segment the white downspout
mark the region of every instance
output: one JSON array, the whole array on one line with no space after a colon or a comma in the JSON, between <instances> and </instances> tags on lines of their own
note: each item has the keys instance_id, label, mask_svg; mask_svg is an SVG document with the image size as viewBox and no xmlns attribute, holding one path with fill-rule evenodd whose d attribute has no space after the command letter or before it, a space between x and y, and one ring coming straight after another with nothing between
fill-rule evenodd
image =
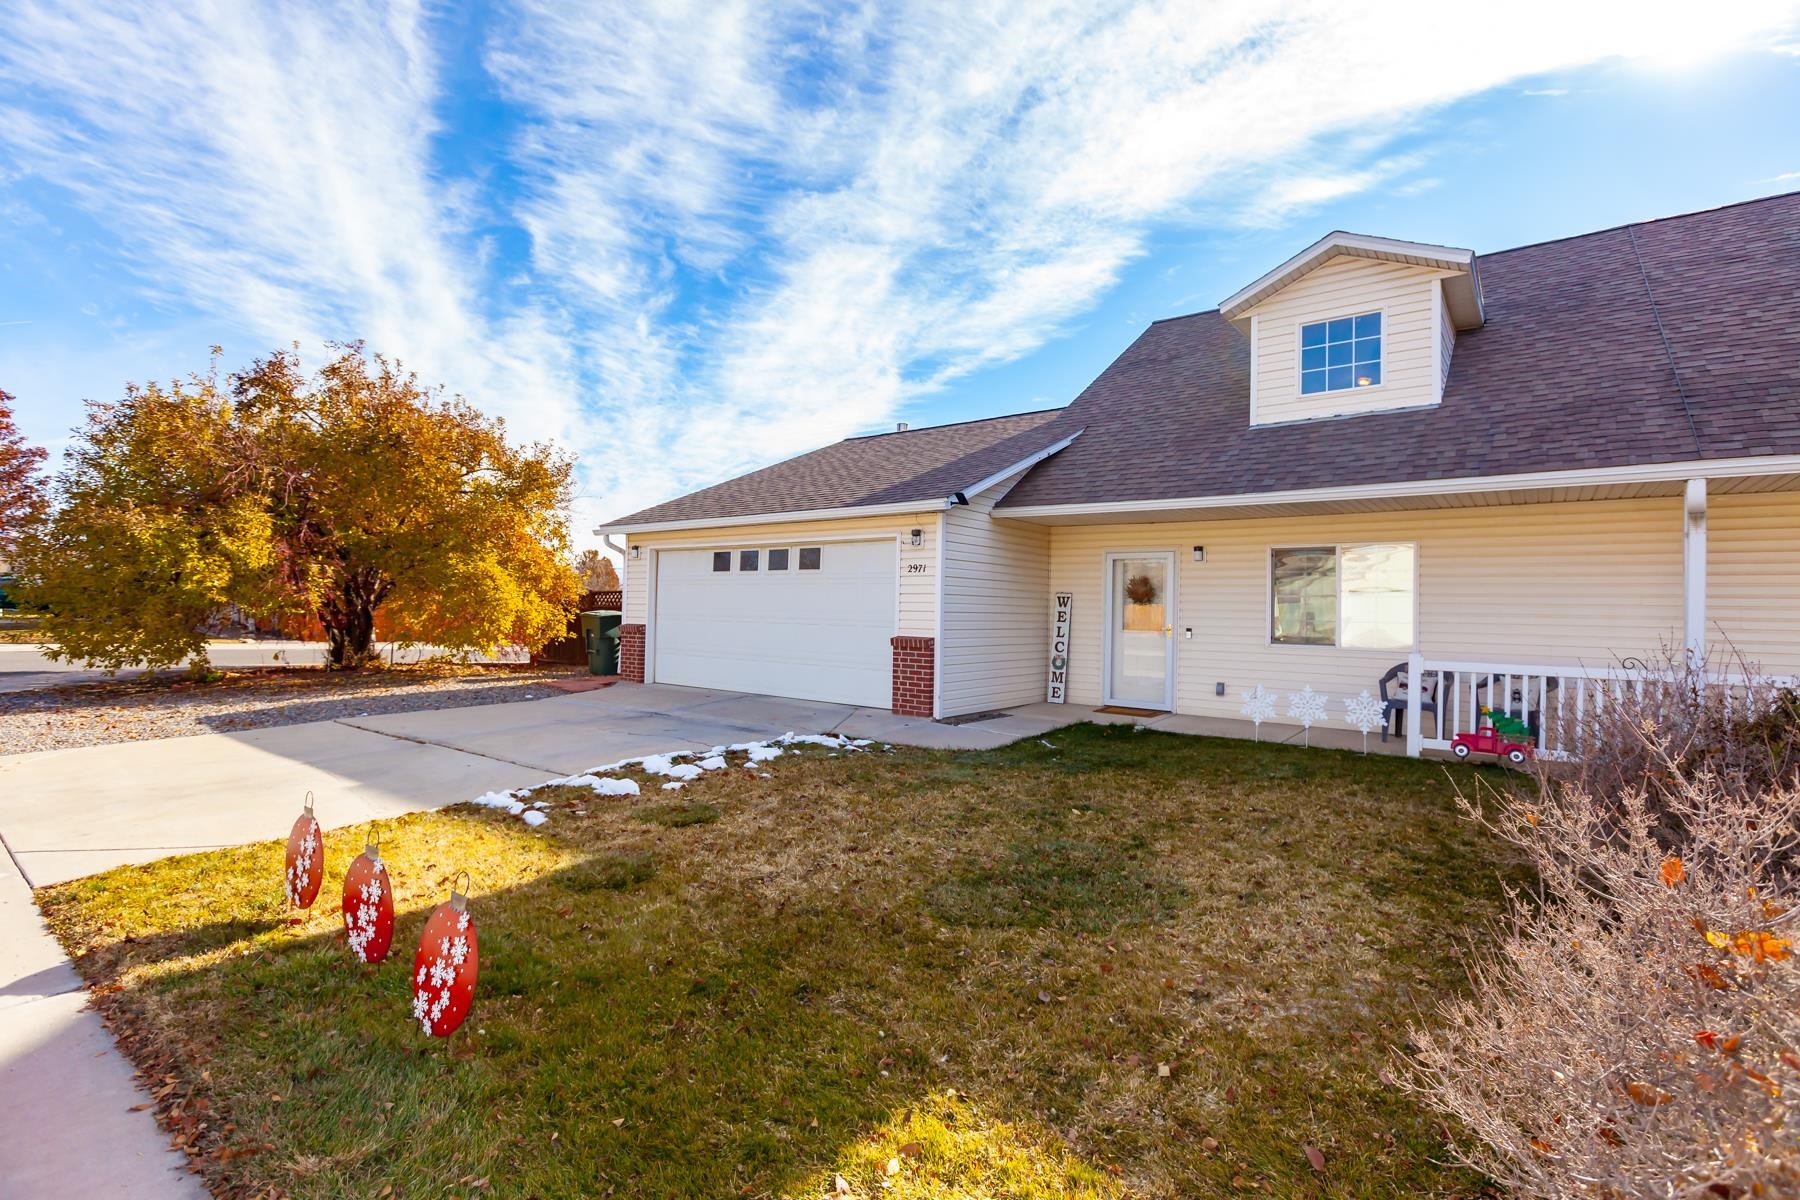
<instances>
[{"instance_id":1,"label":"white downspout","mask_svg":"<svg viewBox=\"0 0 1800 1200\"><path fill-rule=\"evenodd\" d=\"M1686 483L1684 502L1684 647L1690 667L1703 667L1706 658L1707 624L1706 606L1707 578L1707 482L1705 478L1690 478Z\"/></svg>"},{"instance_id":2,"label":"white downspout","mask_svg":"<svg viewBox=\"0 0 1800 1200\"><path fill-rule=\"evenodd\" d=\"M626 547L615 543L611 534L604 534L601 538L603 545L619 556L620 568L619 576L620 580L622 620L625 607L625 599L629 576L629 557Z\"/></svg>"}]
</instances>

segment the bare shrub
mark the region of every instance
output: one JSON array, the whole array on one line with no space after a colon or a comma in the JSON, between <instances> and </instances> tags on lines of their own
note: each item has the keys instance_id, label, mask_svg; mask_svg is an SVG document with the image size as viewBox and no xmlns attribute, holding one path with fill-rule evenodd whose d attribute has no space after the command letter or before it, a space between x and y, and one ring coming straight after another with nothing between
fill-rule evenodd
<instances>
[{"instance_id":1,"label":"bare shrub","mask_svg":"<svg viewBox=\"0 0 1800 1200\"><path fill-rule=\"evenodd\" d=\"M1547 1197L1732 1197L1800 1195L1800 963L1791 944L1800 839L1800 788L1792 771L1794 697L1766 691L1757 705L1708 698L1700 688L1687 697L1654 695L1642 706L1621 703L1588 738L1585 763L1541 776L1534 787L1463 804L1466 813L1521 849L1538 871L1540 891L1514 894L1512 920L1472 969L1472 996L1443 1003L1431 1028L1417 1029L1404 1083L1468 1132L1452 1153L1523 1195Z\"/></svg>"},{"instance_id":2,"label":"bare shrub","mask_svg":"<svg viewBox=\"0 0 1800 1200\"><path fill-rule=\"evenodd\" d=\"M1643 790L1660 836L1673 844L1683 833L1662 802L1681 791L1686 780L1706 773L1723 789L1746 798L1793 781L1800 768L1800 699L1787 682L1770 679L1736 653L1697 663L1668 648L1643 673L1648 679L1628 687L1620 701L1593 704L1578 715L1564 707L1561 744L1582 747L1581 757L1573 762L1538 761L1538 775L1577 787L1602 802Z\"/></svg>"}]
</instances>

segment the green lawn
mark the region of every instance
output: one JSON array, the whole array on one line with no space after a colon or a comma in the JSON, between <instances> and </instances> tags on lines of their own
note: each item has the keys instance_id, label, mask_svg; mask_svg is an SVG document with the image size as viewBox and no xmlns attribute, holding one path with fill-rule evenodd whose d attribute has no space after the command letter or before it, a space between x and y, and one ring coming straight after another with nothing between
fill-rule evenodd
<instances>
[{"instance_id":1,"label":"green lawn","mask_svg":"<svg viewBox=\"0 0 1800 1200\"><path fill-rule=\"evenodd\" d=\"M1381 1080L1409 1021L1462 979L1458 946L1499 914L1504 860L1454 809L1441 765L1084 725L993 753L790 754L764 769L716 771L683 790L615 800L559 788L551 822L537 830L487 809L397 819L381 830L402 913L390 962L364 969L346 953L334 902L361 829L327 837L327 881L314 914L297 929L283 923L276 843L117 870L41 893L47 915L138 1058L162 1083L163 1119L196 1149L220 1194L331 1197L819 1196L831 1192L894 1197L1482 1195L1483 1181L1442 1165L1442 1128ZM471 871L483 974L473 1017L451 1043L427 1041L409 1018L408 967L425 912L459 868Z\"/></svg>"}]
</instances>

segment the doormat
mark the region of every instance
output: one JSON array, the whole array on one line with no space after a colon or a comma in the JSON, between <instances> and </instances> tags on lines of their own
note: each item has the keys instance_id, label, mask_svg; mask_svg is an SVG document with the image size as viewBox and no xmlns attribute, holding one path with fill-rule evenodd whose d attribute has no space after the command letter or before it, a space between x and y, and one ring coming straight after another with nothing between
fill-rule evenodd
<instances>
[{"instance_id":1,"label":"doormat","mask_svg":"<svg viewBox=\"0 0 1800 1200\"><path fill-rule=\"evenodd\" d=\"M1156 710L1108 705L1094 710L1101 713L1141 717L1155 717L1168 715L1168 710Z\"/></svg>"}]
</instances>

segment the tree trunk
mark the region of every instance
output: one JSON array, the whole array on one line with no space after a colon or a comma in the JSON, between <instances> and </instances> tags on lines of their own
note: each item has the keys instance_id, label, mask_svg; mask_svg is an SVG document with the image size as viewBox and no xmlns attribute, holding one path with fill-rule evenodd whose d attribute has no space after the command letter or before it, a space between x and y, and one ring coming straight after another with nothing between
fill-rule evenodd
<instances>
[{"instance_id":1,"label":"tree trunk","mask_svg":"<svg viewBox=\"0 0 1800 1200\"><path fill-rule=\"evenodd\" d=\"M387 586L369 577L367 572L354 572L327 599L320 613L328 644L327 667L333 670L356 670L365 666L370 656L374 630L374 612L387 591Z\"/></svg>"}]
</instances>

